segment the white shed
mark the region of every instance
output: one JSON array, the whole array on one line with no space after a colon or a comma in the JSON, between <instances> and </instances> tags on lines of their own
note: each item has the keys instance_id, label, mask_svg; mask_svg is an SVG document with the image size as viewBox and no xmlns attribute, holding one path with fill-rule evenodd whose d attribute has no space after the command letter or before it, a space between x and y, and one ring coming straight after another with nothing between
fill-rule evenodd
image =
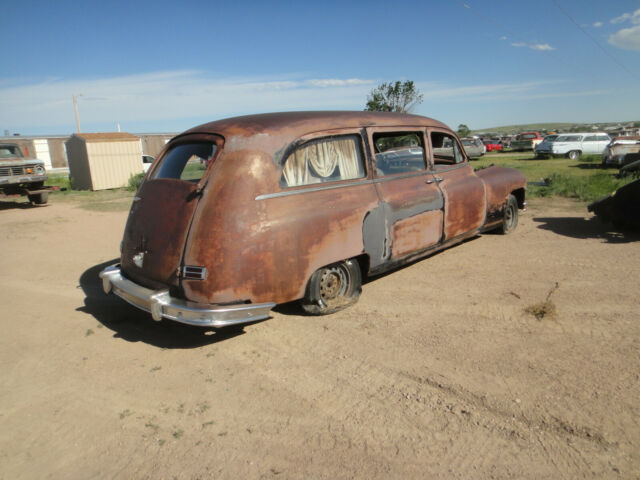
<instances>
[{"instance_id":1,"label":"white shed","mask_svg":"<svg viewBox=\"0 0 640 480\"><path fill-rule=\"evenodd\" d=\"M72 180L73 188L84 190L98 190L123 187L128 185L129 178L143 171L141 142L139 137L125 132L111 132L109 133L83 133L75 134L65 143L67 152L70 176Z\"/></svg>"}]
</instances>

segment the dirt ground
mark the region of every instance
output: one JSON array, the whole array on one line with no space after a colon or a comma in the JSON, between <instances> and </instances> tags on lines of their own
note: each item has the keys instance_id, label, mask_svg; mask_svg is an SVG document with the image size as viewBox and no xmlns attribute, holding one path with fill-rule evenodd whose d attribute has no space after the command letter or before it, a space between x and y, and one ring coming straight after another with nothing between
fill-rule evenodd
<instances>
[{"instance_id":1,"label":"dirt ground","mask_svg":"<svg viewBox=\"0 0 640 480\"><path fill-rule=\"evenodd\" d=\"M640 267L640 237L614 234L588 215L584 207L565 200L533 200L512 236L484 235L366 284L359 302L348 310L327 317L303 317L292 305L279 306L271 319L232 334L154 322L148 315L102 293L97 274L105 265L115 262L127 212L90 212L72 203L57 203L28 209L10 201L0 202L0 236L3 253L0 296L2 331L0 338L0 479L51 479L130 478L140 479L339 478L640 478L640 336L638 278ZM538 320L532 313L547 313Z\"/></svg>"}]
</instances>

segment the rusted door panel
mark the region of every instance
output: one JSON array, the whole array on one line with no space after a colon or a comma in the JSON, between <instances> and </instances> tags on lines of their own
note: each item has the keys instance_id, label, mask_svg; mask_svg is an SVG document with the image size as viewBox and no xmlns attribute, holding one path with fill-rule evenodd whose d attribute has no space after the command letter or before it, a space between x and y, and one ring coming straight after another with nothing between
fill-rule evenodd
<instances>
[{"instance_id":1,"label":"rusted door panel","mask_svg":"<svg viewBox=\"0 0 640 480\"><path fill-rule=\"evenodd\" d=\"M436 166L435 175L439 182L439 186L444 197L444 241L448 240L482 227L486 219L486 208L487 204L485 186L483 181L474 174L473 167L466 163L458 166Z\"/></svg>"},{"instance_id":2,"label":"rusted door panel","mask_svg":"<svg viewBox=\"0 0 640 480\"><path fill-rule=\"evenodd\" d=\"M187 234L197 202L197 196L193 194L198 186L193 183L171 179L158 179L144 182L134 199L125 229L121 261L123 271L134 280L154 288L164 288L168 285L177 285L177 271L180 266Z\"/></svg>"},{"instance_id":3,"label":"rusted door panel","mask_svg":"<svg viewBox=\"0 0 640 480\"><path fill-rule=\"evenodd\" d=\"M391 234L393 255L395 257L400 257L429 246L437 244L441 239L442 234L443 214L442 210L432 210L406 219L397 221L393 226Z\"/></svg>"},{"instance_id":4,"label":"rusted door panel","mask_svg":"<svg viewBox=\"0 0 640 480\"><path fill-rule=\"evenodd\" d=\"M410 176L401 175L397 178L383 177L376 186L380 200L380 205L375 214L384 216L384 222L378 222L378 227L373 231L369 232L365 242L371 257L370 261L373 268L387 261L396 259L409 253L423 249L438 243L442 236L442 219L443 197L432 176L426 173Z\"/></svg>"}]
</instances>

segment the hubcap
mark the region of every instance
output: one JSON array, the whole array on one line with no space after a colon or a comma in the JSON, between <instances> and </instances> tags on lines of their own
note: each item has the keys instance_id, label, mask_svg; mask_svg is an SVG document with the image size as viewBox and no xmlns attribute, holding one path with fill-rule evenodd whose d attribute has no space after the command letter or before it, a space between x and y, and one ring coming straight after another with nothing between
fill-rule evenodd
<instances>
[{"instance_id":1,"label":"hubcap","mask_svg":"<svg viewBox=\"0 0 640 480\"><path fill-rule=\"evenodd\" d=\"M325 301L334 299L344 295L346 291L348 283L348 279L347 274L343 268L337 267L330 267L332 268L327 268L323 271L320 283L320 296Z\"/></svg>"}]
</instances>

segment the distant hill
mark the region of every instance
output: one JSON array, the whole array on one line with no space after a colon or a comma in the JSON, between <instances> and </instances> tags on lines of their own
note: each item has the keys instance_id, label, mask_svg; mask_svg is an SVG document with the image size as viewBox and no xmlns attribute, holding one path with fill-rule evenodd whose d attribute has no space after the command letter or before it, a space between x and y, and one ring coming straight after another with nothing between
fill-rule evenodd
<instances>
[{"instance_id":1,"label":"distant hill","mask_svg":"<svg viewBox=\"0 0 640 480\"><path fill-rule=\"evenodd\" d=\"M580 131L587 131L594 130L605 131L618 128L629 127L640 127L640 121L630 122L613 122L591 123L540 123L502 126L472 130L472 135L487 134L496 134L511 135L526 131L540 131L544 132L555 131L563 132Z\"/></svg>"}]
</instances>

